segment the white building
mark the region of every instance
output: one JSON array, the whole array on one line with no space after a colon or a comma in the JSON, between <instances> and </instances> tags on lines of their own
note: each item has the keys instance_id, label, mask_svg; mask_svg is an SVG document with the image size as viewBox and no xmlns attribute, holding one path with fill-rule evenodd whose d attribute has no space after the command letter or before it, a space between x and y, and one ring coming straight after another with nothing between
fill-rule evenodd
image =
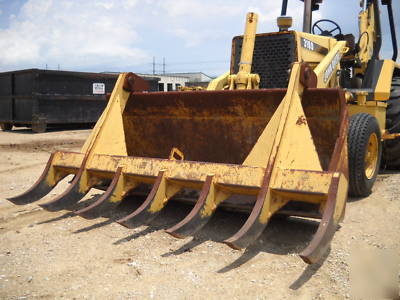
<instances>
[{"instance_id":1,"label":"white building","mask_svg":"<svg viewBox=\"0 0 400 300\"><path fill-rule=\"evenodd\" d=\"M176 91L181 86L201 86L206 87L213 78L201 72L192 72L190 73L176 73L154 74L149 74L135 73L140 77L152 79L158 79L158 91ZM103 72L108 73L114 74L117 72Z\"/></svg>"},{"instance_id":2,"label":"white building","mask_svg":"<svg viewBox=\"0 0 400 300\"><path fill-rule=\"evenodd\" d=\"M187 73L176 73L154 74L156 75L150 74L138 74L139 76L144 77L152 77L152 78L156 77L160 79L158 84L159 88L158 91L174 91L178 90L179 86L201 86L206 87L213 78L207 75L202 72L189 72Z\"/></svg>"},{"instance_id":3,"label":"white building","mask_svg":"<svg viewBox=\"0 0 400 300\"><path fill-rule=\"evenodd\" d=\"M173 76L180 76L189 78L188 82L210 82L213 78L207 75L202 72L188 72L186 73L168 73L168 75Z\"/></svg>"},{"instance_id":4,"label":"white building","mask_svg":"<svg viewBox=\"0 0 400 300\"><path fill-rule=\"evenodd\" d=\"M171 75L169 74L143 74L137 73L137 75L142 77L145 78L155 78L153 77L159 78L158 85L158 90L161 91L174 91L178 90L179 86L185 86L186 82L190 81L189 80L189 77Z\"/></svg>"}]
</instances>

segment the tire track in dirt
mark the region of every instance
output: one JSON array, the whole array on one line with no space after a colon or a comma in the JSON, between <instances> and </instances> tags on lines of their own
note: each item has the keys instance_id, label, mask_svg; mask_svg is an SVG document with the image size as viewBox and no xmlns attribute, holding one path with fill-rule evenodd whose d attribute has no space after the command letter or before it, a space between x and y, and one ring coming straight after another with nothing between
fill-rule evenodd
<instances>
[{"instance_id":1,"label":"tire track in dirt","mask_svg":"<svg viewBox=\"0 0 400 300\"><path fill-rule=\"evenodd\" d=\"M17 152L51 152L61 148L66 149L76 148L82 146L86 139L77 139L75 140L48 140L32 141L24 143L17 143L19 144L14 143L0 144L0 150L10 151Z\"/></svg>"},{"instance_id":2,"label":"tire track in dirt","mask_svg":"<svg viewBox=\"0 0 400 300\"><path fill-rule=\"evenodd\" d=\"M30 226L38 222L38 219L44 219L39 216L46 216L50 214L39 207L36 207L31 209L22 209L16 212L12 212L8 214L4 214L0 219L0 232L3 234L11 230L13 231L17 231L25 227Z\"/></svg>"},{"instance_id":3,"label":"tire track in dirt","mask_svg":"<svg viewBox=\"0 0 400 300\"><path fill-rule=\"evenodd\" d=\"M39 166L42 166L43 164L42 162L38 162L33 164L25 165L18 167L12 167L7 169L1 170L0 169L0 174L12 172L25 170L31 168Z\"/></svg>"}]
</instances>

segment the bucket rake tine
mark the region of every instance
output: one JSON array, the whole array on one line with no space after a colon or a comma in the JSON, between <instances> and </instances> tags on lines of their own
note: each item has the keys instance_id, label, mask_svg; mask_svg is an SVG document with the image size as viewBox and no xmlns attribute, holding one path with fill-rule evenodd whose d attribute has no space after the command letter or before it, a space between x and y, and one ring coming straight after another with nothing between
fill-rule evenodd
<instances>
[{"instance_id":1,"label":"bucket rake tine","mask_svg":"<svg viewBox=\"0 0 400 300\"><path fill-rule=\"evenodd\" d=\"M206 225L211 218L214 212L216 207L208 214L203 216L202 212L207 204L209 204L207 200L211 201L215 200L209 198L210 194L214 194L212 181L214 176L207 176L206 180L198 200L193 208L187 216L180 222L174 226L166 230L167 233L175 237L179 238L183 238L196 232ZM213 195L210 196L214 199Z\"/></svg>"},{"instance_id":2,"label":"bucket rake tine","mask_svg":"<svg viewBox=\"0 0 400 300\"><path fill-rule=\"evenodd\" d=\"M329 203L325 210L324 214L317 231L309 245L299 255L305 263L311 264L316 262L320 260L320 259L327 250L329 248L331 239L332 239L337 227L333 220L334 203Z\"/></svg>"},{"instance_id":3,"label":"bucket rake tine","mask_svg":"<svg viewBox=\"0 0 400 300\"><path fill-rule=\"evenodd\" d=\"M109 187L107 189L99 199L87 207L73 212L78 215L83 216L86 218L96 218L100 212L106 210L110 210L117 206L120 202L114 202L108 201L112 195L116 187L122 172L122 167L118 167Z\"/></svg>"},{"instance_id":4,"label":"bucket rake tine","mask_svg":"<svg viewBox=\"0 0 400 300\"><path fill-rule=\"evenodd\" d=\"M84 171L84 163L77 174L76 174L74 179L65 191L60 195L55 198L49 202L39 205L47 210L52 212L61 210L69 207L78 202L85 196L88 191L84 192L80 192L80 180Z\"/></svg>"},{"instance_id":5,"label":"bucket rake tine","mask_svg":"<svg viewBox=\"0 0 400 300\"><path fill-rule=\"evenodd\" d=\"M59 181L65 177L65 176L62 177L53 184L49 184L46 180L49 173L54 156L54 153L52 153L43 172L39 178L32 187L25 192L17 196L6 199L17 205L23 205L27 204L32 203L39 200L50 192Z\"/></svg>"},{"instance_id":6,"label":"bucket rake tine","mask_svg":"<svg viewBox=\"0 0 400 300\"><path fill-rule=\"evenodd\" d=\"M146 224L152 221L160 212L165 206L170 198L179 191L182 187L174 186L169 186L166 180L165 175L165 170L160 171L154 184L151 191L142 205L133 212L127 216L116 222L128 228L134 228L136 224Z\"/></svg>"},{"instance_id":7,"label":"bucket rake tine","mask_svg":"<svg viewBox=\"0 0 400 300\"><path fill-rule=\"evenodd\" d=\"M257 239L261 234L267 225L267 222L264 224L258 221L261 214L264 202L264 197L259 196L251 213L245 223L237 233L230 238L224 241L230 247L237 250L245 248Z\"/></svg>"},{"instance_id":8,"label":"bucket rake tine","mask_svg":"<svg viewBox=\"0 0 400 300\"><path fill-rule=\"evenodd\" d=\"M316 233L307 248L302 251L299 255L305 263L312 264L317 262L321 259L328 249L331 241L334 235L338 225L339 219L343 217L344 211L344 206L343 209L342 214L339 218L335 220L335 209L337 209L337 198L339 182L339 179L334 177L328 195L327 203L321 220Z\"/></svg>"}]
</instances>

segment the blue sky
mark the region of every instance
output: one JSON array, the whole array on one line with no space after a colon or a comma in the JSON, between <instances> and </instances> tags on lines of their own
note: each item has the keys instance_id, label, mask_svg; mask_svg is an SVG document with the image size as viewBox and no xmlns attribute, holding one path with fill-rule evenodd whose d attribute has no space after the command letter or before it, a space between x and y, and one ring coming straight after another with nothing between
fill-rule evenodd
<instances>
[{"instance_id":1,"label":"blue sky","mask_svg":"<svg viewBox=\"0 0 400 300\"><path fill-rule=\"evenodd\" d=\"M226 71L229 65L231 40L233 36L242 34L246 12L254 11L260 14L258 32L276 31L276 18L280 13L280 1L252 0L244 1L234 0L43 0L0 0L0 71L28 68L42 68L57 69L59 64L63 70L94 71L128 71L148 73L152 72L152 58L156 57L156 71L161 73L163 56L166 59L166 72L178 72L201 71L211 75L217 75ZM319 11L314 14L314 21L323 18L330 18L338 22L345 33L357 32L357 15L359 11L359 0L325 0ZM387 24L386 6L382 8L383 35L384 41L381 55L384 59L392 56L389 30ZM288 14L294 18L294 28L301 29L302 15L302 3L297 0L289 0ZM400 19L400 1L393 0L395 20ZM396 25L399 41L400 39L400 20Z\"/></svg>"}]
</instances>

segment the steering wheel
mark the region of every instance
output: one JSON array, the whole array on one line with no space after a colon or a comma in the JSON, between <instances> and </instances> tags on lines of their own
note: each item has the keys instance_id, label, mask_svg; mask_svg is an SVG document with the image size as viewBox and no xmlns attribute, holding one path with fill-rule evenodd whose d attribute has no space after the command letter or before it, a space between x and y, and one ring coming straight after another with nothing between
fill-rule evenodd
<instances>
[{"instance_id":1,"label":"steering wheel","mask_svg":"<svg viewBox=\"0 0 400 300\"><path fill-rule=\"evenodd\" d=\"M339 25L335 22L331 20L327 19L321 19L313 24L312 29L312 33L324 36L333 36L333 31L334 33L337 29L338 30L338 34L342 34L342 31ZM320 23L324 23L324 22L333 24L335 27L331 30L325 30L321 28L318 24ZM319 33L316 33L316 27L319 31Z\"/></svg>"}]
</instances>

